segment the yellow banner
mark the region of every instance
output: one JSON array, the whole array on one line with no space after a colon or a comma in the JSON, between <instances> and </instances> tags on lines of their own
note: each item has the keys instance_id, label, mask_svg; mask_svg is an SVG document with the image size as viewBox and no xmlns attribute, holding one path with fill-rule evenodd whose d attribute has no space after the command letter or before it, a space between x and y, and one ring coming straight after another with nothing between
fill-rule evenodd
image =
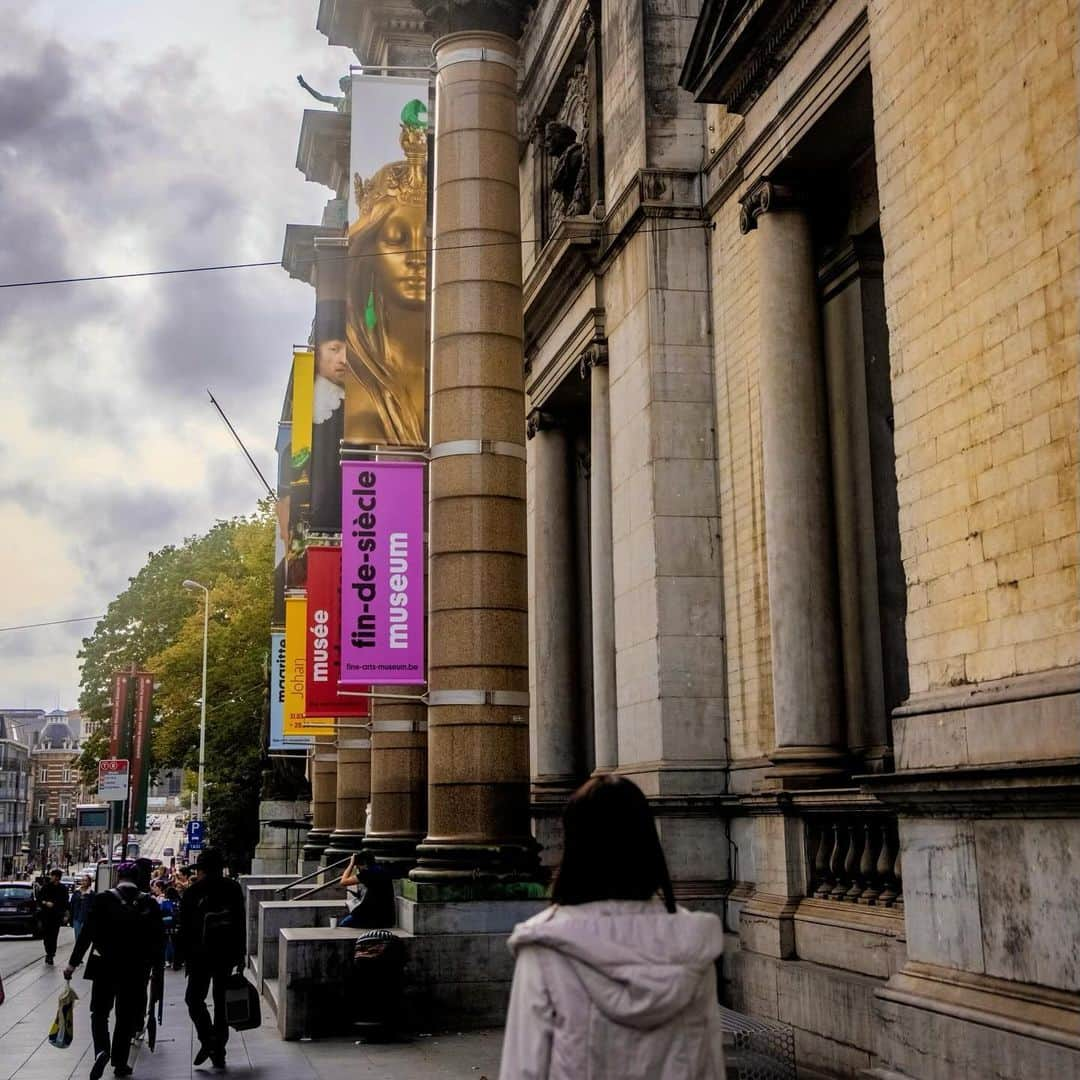
<instances>
[{"instance_id":1,"label":"yellow banner","mask_svg":"<svg viewBox=\"0 0 1080 1080\"><path fill-rule=\"evenodd\" d=\"M312 445L314 378L314 350L295 349L293 359L292 415L291 440L291 461L294 471L294 483L308 480Z\"/></svg>"},{"instance_id":2,"label":"yellow banner","mask_svg":"<svg viewBox=\"0 0 1080 1080\"><path fill-rule=\"evenodd\" d=\"M302 596L285 596L285 691L283 715L283 733L284 737L297 736L335 735L335 726L333 720L308 718L305 711L306 639L306 598Z\"/></svg>"}]
</instances>

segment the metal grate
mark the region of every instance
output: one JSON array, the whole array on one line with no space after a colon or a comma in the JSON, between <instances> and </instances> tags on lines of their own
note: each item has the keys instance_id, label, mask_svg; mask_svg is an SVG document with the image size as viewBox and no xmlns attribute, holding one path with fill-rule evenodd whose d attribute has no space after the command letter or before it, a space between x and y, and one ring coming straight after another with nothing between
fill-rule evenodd
<instances>
[{"instance_id":1,"label":"metal grate","mask_svg":"<svg viewBox=\"0 0 1080 1080\"><path fill-rule=\"evenodd\" d=\"M720 1010L724 1041L725 1060L727 1080L796 1080L794 1035L790 1026L777 1021L759 1019L721 1006Z\"/></svg>"}]
</instances>

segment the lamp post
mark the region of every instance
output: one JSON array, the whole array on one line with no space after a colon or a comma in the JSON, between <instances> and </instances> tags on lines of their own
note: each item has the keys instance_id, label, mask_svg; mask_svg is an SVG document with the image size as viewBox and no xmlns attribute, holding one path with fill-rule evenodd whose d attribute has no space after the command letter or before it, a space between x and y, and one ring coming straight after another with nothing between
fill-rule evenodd
<instances>
[{"instance_id":1,"label":"lamp post","mask_svg":"<svg viewBox=\"0 0 1080 1080\"><path fill-rule=\"evenodd\" d=\"M204 602L204 622L202 672L202 691L200 709L200 732L197 794L198 812L197 820L203 821L206 729L207 665L209 591L208 587L189 579L182 583L184 588L193 591L202 589Z\"/></svg>"}]
</instances>

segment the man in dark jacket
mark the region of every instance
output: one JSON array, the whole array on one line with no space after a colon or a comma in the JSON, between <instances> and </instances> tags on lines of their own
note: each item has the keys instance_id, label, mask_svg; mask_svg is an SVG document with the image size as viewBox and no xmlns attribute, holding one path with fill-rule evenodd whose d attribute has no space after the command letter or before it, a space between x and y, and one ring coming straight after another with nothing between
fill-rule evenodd
<instances>
[{"instance_id":1,"label":"man in dark jacket","mask_svg":"<svg viewBox=\"0 0 1080 1080\"><path fill-rule=\"evenodd\" d=\"M146 1006L147 984L154 967L163 964L164 934L160 912L152 899L138 889L136 882L139 871L134 862L123 862L117 867L117 887L95 895L64 974L69 980L87 952L92 949L86 975L93 981L90 1008L95 1057L90 1074L91 1080L99 1080L111 1058L116 1077L127 1077L133 1072L127 1063L132 1038L140 1028ZM115 1003L116 1015L110 1056L109 1015Z\"/></svg>"},{"instance_id":2,"label":"man in dark jacket","mask_svg":"<svg viewBox=\"0 0 1080 1080\"><path fill-rule=\"evenodd\" d=\"M224 1067L229 1030L224 999L228 979L234 970L242 970L246 944L246 929L243 894L237 881L223 876L224 862L219 852L209 848L200 854L196 863L196 881L184 893L181 900L179 933L188 979L185 1001L201 1045L192 1063L197 1066L211 1060L215 1067ZM206 1005L206 996L212 985L214 1011L212 1020Z\"/></svg>"},{"instance_id":3,"label":"man in dark jacket","mask_svg":"<svg viewBox=\"0 0 1080 1080\"><path fill-rule=\"evenodd\" d=\"M43 942L45 950L45 964L53 965L56 950L59 930L68 912L70 901L68 890L61 882L62 874L59 869L53 869L40 891L41 913L43 932Z\"/></svg>"}]
</instances>

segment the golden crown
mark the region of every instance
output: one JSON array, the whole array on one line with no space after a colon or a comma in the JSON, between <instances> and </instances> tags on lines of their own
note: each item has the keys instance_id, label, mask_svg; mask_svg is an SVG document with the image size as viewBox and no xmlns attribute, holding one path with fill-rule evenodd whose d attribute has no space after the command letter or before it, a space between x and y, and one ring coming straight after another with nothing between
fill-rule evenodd
<instances>
[{"instance_id":1,"label":"golden crown","mask_svg":"<svg viewBox=\"0 0 1080 1080\"><path fill-rule=\"evenodd\" d=\"M406 159L383 166L366 183L359 173L354 174L353 182L358 211L357 221L363 221L372 213L377 203L385 199L408 205L425 205L427 201L427 160L428 156L426 127L413 123L401 123L400 143Z\"/></svg>"}]
</instances>

